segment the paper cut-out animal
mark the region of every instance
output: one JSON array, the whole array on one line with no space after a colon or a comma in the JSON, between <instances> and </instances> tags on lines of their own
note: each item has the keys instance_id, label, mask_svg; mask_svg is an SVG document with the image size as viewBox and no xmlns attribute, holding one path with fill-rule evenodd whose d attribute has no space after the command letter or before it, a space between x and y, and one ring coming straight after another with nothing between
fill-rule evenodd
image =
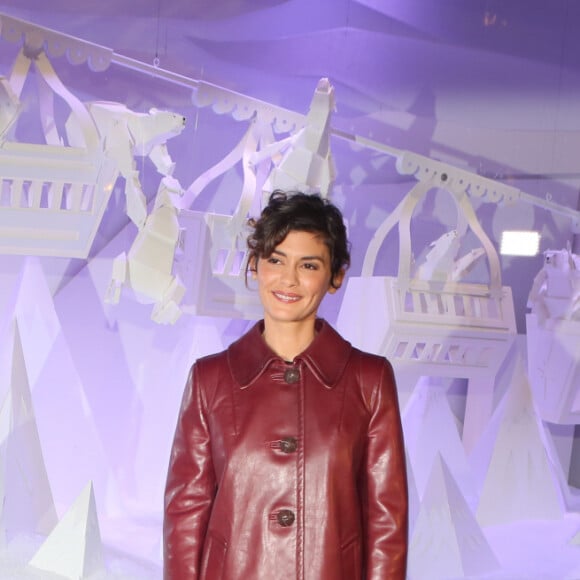
<instances>
[{"instance_id":1,"label":"paper cut-out animal","mask_svg":"<svg viewBox=\"0 0 580 580\"><path fill-rule=\"evenodd\" d=\"M161 180L152 212L147 217L128 253L122 253L114 260L112 277L104 302L115 304L119 302L123 285L131 290L139 303L154 305L151 317L155 322L163 324L176 322L181 314L180 303L185 293L185 288L178 276L172 273L176 249L179 241L180 229L174 197L182 195L183 191L178 181L169 175Z\"/></svg>"},{"instance_id":2,"label":"paper cut-out animal","mask_svg":"<svg viewBox=\"0 0 580 580\"><path fill-rule=\"evenodd\" d=\"M432 280L443 281L447 280L453 269L454 263L454 259L459 249L460 241L457 230L452 230L445 233L429 245L430 249L427 253L424 260L416 267L415 274L415 278L422 280Z\"/></svg>"},{"instance_id":3,"label":"paper cut-out animal","mask_svg":"<svg viewBox=\"0 0 580 580\"><path fill-rule=\"evenodd\" d=\"M307 117L305 126L295 134L286 139L274 143L258 153L259 158L264 158L265 153L269 154L274 165L263 187L264 193L269 193L276 189L299 190L309 193L320 193L324 198L329 195L335 176L335 169L330 147L330 123L332 113L335 109L334 88L326 77L318 82Z\"/></svg>"},{"instance_id":4,"label":"paper cut-out animal","mask_svg":"<svg viewBox=\"0 0 580 580\"><path fill-rule=\"evenodd\" d=\"M543 266L534 279L529 295L527 304L531 311L536 314L540 323L544 323L548 319L580 320L580 256L572 253L570 247L566 249L558 250L548 250L544 252L544 262Z\"/></svg>"},{"instance_id":5,"label":"paper cut-out animal","mask_svg":"<svg viewBox=\"0 0 580 580\"><path fill-rule=\"evenodd\" d=\"M468 252L461 257L454 261L453 267L448 278L452 281L460 281L469 273L470 273L477 264L486 254L485 250L483 248L479 247Z\"/></svg>"},{"instance_id":6,"label":"paper cut-out animal","mask_svg":"<svg viewBox=\"0 0 580 580\"><path fill-rule=\"evenodd\" d=\"M460 248L461 238L455 229L445 233L429 245L429 250L422 261L415 269L415 278L420 280L433 281L446 281L459 282L467 276L486 253L482 246L471 250L459 258L455 258Z\"/></svg>"},{"instance_id":7,"label":"paper cut-out animal","mask_svg":"<svg viewBox=\"0 0 580 580\"><path fill-rule=\"evenodd\" d=\"M175 165L167 151L166 141L180 134L184 130L186 119L181 114L151 108L148 113L140 113L131 110L123 104L112 102L93 102L85 104L94 121L100 136L102 147L105 153L116 165L118 171L125 179L125 191L128 216L140 230L144 225L147 214L146 199L142 189L134 156L148 156L154 164L159 173L165 176L172 175ZM84 147L84 139L74 115L70 114L65 126L68 142L70 146Z\"/></svg>"}]
</instances>

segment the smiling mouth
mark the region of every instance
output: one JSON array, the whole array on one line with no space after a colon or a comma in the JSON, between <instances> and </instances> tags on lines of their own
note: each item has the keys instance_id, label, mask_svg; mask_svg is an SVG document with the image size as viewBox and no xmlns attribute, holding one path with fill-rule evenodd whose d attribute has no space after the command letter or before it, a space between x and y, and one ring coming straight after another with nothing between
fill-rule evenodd
<instances>
[{"instance_id":1,"label":"smiling mouth","mask_svg":"<svg viewBox=\"0 0 580 580\"><path fill-rule=\"evenodd\" d=\"M286 303L292 303L297 302L300 298L300 296L293 294L288 294L277 292L273 292L273 295L279 300Z\"/></svg>"}]
</instances>

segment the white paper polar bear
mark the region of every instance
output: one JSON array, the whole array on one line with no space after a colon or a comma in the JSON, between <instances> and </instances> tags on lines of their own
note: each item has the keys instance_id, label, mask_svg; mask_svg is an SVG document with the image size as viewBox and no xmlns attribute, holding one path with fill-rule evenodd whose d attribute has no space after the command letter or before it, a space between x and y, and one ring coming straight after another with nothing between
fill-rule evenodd
<instances>
[{"instance_id":1,"label":"white paper polar bear","mask_svg":"<svg viewBox=\"0 0 580 580\"><path fill-rule=\"evenodd\" d=\"M330 126L331 116L335 108L334 88L326 77L318 82L304 126L300 131L288 138L270 145L256 155L256 160L264 158L266 153L270 156L274 165L263 187L265 193L271 192L275 189L301 190L307 193L318 193L328 198L335 176L335 169L330 147Z\"/></svg>"},{"instance_id":2,"label":"white paper polar bear","mask_svg":"<svg viewBox=\"0 0 580 580\"><path fill-rule=\"evenodd\" d=\"M112 278L104 301L113 304L119 303L122 287L126 286L132 290L138 302L145 304L154 304L151 317L155 322L163 324L176 322L182 313L179 305L185 293L185 288L178 276L172 273L174 258L179 239L180 228L177 216L178 212L173 197L182 195L183 191L178 181L169 175L162 179L156 196L153 210L146 219L144 225L137 234L128 254L122 253L114 261Z\"/></svg>"},{"instance_id":3,"label":"white paper polar bear","mask_svg":"<svg viewBox=\"0 0 580 580\"><path fill-rule=\"evenodd\" d=\"M537 315L539 323L543 323L547 319L574 320L580 320L580 257L567 248L560 250L548 250L544 252L544 265L534 279L527 303L532 312Z\"/></svg>"},{"instance_id":4,"label":"white paper polar bear","mask_svg":"<svg viewBox=\"0 0 580 580\"><path fill-rule=\"evenodd\" d=\"M112 102L93 102L85 104L98 130L105 155L113 161L118 171L125 179L125 191L128 216L139 229L143 228L147 214L146 199L143 193L134 156L148 156L162 175L171 175L175 165L167 151L166 141L182 132L184 128L186 120L182 115L153 108L147 113L141 113L130 110L124 104ZM74 114L70 114L66 124L67 139L70 146L85 147L84 138Z\"/></svg>"}]
</instances>

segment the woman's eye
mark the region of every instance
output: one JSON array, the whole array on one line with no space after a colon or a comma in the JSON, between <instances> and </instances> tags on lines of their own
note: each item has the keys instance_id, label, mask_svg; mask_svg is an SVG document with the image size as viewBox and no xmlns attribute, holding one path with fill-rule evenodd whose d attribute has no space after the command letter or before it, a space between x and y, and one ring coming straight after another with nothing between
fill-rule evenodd
<instances>
[{"instance_id":1,"label":"woman's eye","mask_svg":"<svg viewBox=\"0 0 580 580\"><path fill-rule=\"evenodd\" d=\"M279 264L280 262L281 261L277 258L273 257L269 257L267 260L268 263L273 264Z\"/></svg>"},{"instance_id":2,"label":"woman's eye","mask_svg":"<svg viewBox=\"0 0 580 580\"><path fill-rule=\"evenodd\" d=\"M305 269L312 270L317 270L318 268L318 266L316 264L312 263L305 263L304 265Z\"/></svg>"}]
</instances>

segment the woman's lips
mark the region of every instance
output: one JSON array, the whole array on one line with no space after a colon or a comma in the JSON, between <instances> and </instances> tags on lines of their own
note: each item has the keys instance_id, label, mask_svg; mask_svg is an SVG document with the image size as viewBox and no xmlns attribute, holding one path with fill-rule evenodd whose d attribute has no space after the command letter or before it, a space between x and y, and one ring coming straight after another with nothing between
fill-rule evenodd
<instances>
[{"instance_id":1,"label":"woman's lips","mask_svg":"<svg viewBox=\"0 0 580 580\"><path fill-rule=\"evenodd\" d=\"M277 299L283 302L288 303L295 302L299 300L300 296L295 294L291 294L280 292L275 292L274 290L273 294Z\"/></svg>"}]
</instances>

